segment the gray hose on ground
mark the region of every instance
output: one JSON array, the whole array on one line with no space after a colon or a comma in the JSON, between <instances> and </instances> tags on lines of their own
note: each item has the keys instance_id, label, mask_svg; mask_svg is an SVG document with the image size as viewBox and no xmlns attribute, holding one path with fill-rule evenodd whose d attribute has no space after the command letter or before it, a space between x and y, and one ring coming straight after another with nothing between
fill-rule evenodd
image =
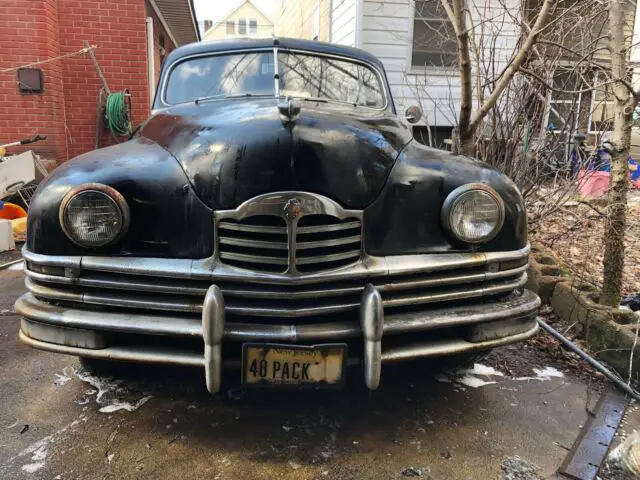
<instances>
[{"instance_id":1,"label":"gray hose on ground","mask_svg":"<svg viewBox=\"0 0 640 480\"><path fill-rule=\"evenodd\" d=\"M611 380L614 384L640 402L640 393L622 380L619 376L612 372L601 363L599 362L582 350L576 345L538 317L537 321L541 327L588 363L594 368Z\"/></svg>"}]
</instances>

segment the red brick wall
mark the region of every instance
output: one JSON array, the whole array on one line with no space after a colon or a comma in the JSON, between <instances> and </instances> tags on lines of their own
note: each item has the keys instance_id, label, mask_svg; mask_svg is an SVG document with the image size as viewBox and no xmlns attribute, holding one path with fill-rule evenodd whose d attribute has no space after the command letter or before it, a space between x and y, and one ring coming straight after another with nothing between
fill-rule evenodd
<instances>
[{"instance_id":1,"label":"red brick wall","mask_svg":"<svg viewBox=\"0 0 640 480\"><path fill-rule=\"evenodd\" d=\"M83 48L83 39L98 46L95 52L111 91L131 89L134 125L143 121L149 114L148 74L146 51L146 23L145 0L0 0L0 70L75 52ZM62 58L40 66L44 73L44 94L21 95L18 89L16 71L0 73L0 144L39 134L48 135L48 140L30 147L42 155L61 162L95 148L96 119L98 94L102 85L88 55ZM102 134L102 146L112 141L107 131Z\"/></svg>"},{"instance_id":2,"label":"red brick wall","mask_svg":"<svg viewBox=\"0 0 640 480\"><path fill-rule=\"evenodd\" d=\"M149 115L148 76L146 54L146 32L144 0L59 0L59 19L60 49L62 54L75 51L83 47L83 39L96 46L95 54L111 91L130 90L133 110L133 125L139 124ZM70 58L63 61L63 76L67 125L70 133L68 152L70 158L93 149L95 145L96 116L98 96L102 84L88 56ZM101 147L112 142L110 134L104 131L101 138Z\"/></svg>"},{"instance_id":3,"label":"red brick wall","mask_svg":"<svg viewBox=\"0 0 640 480\"><path fill-rule=\"evenodd\" d=\"M39 134L49 137L46 141L27 147L33 149L44 157L58 159L67 159L65 132L65 113L62 81L61 60L36 66L42 69L44 80L44 94L21 94L19 91L16 71L0 72L0 145ZM0 70L20 66L36 61L59 56L57 0L30 0L26 6L24 0L2 0L0 25ZM24 147L8 150L12 152L18 152L27 149Z\"/></svg>"}]
</instances>

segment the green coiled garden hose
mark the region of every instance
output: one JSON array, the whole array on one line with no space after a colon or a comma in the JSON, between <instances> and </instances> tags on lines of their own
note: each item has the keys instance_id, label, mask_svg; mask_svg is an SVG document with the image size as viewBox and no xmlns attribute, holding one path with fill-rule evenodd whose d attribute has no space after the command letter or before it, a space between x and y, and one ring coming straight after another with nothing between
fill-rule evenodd
<instances>
[{"instance_id":1,"label":"green coiled garden hose","mask_svg":"<svg viewBox=\"0 0 640 480\"><path fill-rule=\"evenodd\" d=\"M121 136L126 136L131 134L132 130L132 125L126 99L129 92L125 91L115 92L107 94L105 112L108 127L114 135Z\"/></svg>"}]
</instances>

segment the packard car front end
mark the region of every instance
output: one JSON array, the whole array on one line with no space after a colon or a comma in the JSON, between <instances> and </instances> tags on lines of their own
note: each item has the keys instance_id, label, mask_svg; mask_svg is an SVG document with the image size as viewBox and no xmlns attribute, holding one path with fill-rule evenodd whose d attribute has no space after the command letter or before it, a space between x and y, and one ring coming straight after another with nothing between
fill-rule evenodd
<instances>
[{"instance_id":1,"label":"packard car front end","mask_svg":"<svg viewBox=\"0 0 640 480\"><path fill-rule=\"evenodd\" d=\"M24 252L27 293L17 300L16 309L23 317L19 339L35 348L93 359L173 364L204 368L208 391L219 391L222 368L241 368L243 384L334 386L344 383L349 365L361 365L367 388L378 388L383 363L477 352L527 339L537 332L538 296L524 289L529 251L523 200L512 181L481 163L418 145L404 123L397 120L387 92L376 111L372 94L363 109L353 105L334 107L272 97L172 106L156 99L158 110L131 141L91 153L63 165L42 185L32 203ZM314 48L313 55L365 65L384 81L383 69L370 58L354 58L359 51L309 42L277 43L291 56ZM199 46L172 53L160 82L187 58L206 59L211 47ZM252 48L265 58L271 50L256 43ZM254 70L272 75L267 67Z\"/></svg>"}]
</instances>

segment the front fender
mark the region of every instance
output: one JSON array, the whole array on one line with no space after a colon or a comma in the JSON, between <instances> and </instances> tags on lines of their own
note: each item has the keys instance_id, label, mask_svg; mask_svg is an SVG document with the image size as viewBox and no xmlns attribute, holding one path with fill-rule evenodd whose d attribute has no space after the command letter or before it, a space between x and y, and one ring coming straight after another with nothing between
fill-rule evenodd
<instances>
[{"instance_id":1,"label":"front fender","mask_svg":"<svg viewBox=\"0 0 640 480\"><path fill-rule=\"evenodd\" d=\"M468 251L472 248L462 246L449 237L441 225L440 216L443 203L448 194L456 188L467 183L478 182L489 185L502 196L505 206L505 220L501 231L491 242L473 247L473 251L503 251L521 249L527 244L526 213L522 197L517 188L507 176L483 163L469 158L454 155L447 152L426 147L414 140L402 151L391 172L388 181L378 197L365 211L364 216L366 252L373 255L386 255L459 251Z\"/></svg>"},{"instance_id":2,"label":"front fender","mask_svg":"<svg viewBox=\"0 0 640 480\"><path fill-rule=\"evenodd\" d=\"M60 166L40 185L31 202L27 224L27 247L31 252L54 255L113 255L185 258L202 258L210 256L213 250L213 218L211 209L202 203L194 193L184 172L176 159L160 146L142 137L136 137L130 141L84 154ZM71 242L60 228L58 211L61 200L73 187L87 183L100 183L108 185L119 191L126 198L131 214L131 223L128 231L120 242L112 246L95 250L82 249Z\"/></svg>"}]
</instances>

